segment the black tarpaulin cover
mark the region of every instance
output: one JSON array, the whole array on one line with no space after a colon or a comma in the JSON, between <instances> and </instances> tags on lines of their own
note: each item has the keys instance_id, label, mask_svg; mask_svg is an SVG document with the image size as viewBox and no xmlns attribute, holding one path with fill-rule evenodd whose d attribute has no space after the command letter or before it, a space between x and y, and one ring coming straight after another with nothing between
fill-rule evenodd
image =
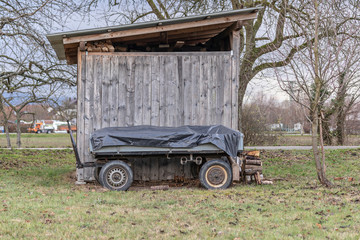
<instances>
[{"instance_id":1,"label":"black tarpaulin cover","mask_svg":"<svg viewBox=\"0 0 360 240\"><path fill-rule=\"evenodd\" d=\"M170 127L144 126L120 127L110 127L101 129L94 132L91 136L90 142L94 151L101 149L102 147L119 146L132 146L155 147L182 148L192 148L202 144L211 143L231 156L236 158L239 144L240 142L242 145L242 134L239 132L221 125L215 125L211 126L192 126Z\"/></svg>"}]
</instances>

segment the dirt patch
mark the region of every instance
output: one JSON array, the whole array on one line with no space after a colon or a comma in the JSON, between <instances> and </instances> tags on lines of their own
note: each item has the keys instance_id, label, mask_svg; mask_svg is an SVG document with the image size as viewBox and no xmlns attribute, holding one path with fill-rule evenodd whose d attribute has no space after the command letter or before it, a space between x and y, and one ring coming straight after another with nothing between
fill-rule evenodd
<instances>
[{"instance_id":1,"label":"dirt patch","mask_svg":"<svg viewBox=\"0 0 360 240\"><path fill-rule=\"evenodd\" d=\"M74 186L74 190L75 189L87 192L103 192L108 191L108 190L104 188L99 184L95 181L93 182L89 182L85 184L81 185L77 185L75 184L77 180L76 171L72 171L64 175L63 180L64 182L75 185Z\"/></svg>"},{"instance_id":2,"label":"dirt patch","mask_svg":"<svg viewBox=\"0 0 360 240\"><path fill-rule=\"evenodd\" d=\"M200 181L197 179L188 179L181 181L177 180L155 181L137 181L139 180L134 181L128 191L150 190L152 190L151 187L153 186L168 185L171 189L182 188L196 188L201 187ZM64 176L63 180L68 183L73 184L74 184L76 189L89 192L89 191L94 192L104 192L109 191L108 189L104 188L97 182L96 181L92 182L88 182L85 184L81 185L75 185L77 179L76 175L76 171L72 171L64 175Z\"/></svg>"},{"instance_id":3,"label":"dirt patch","mask_svg":"<svg viewBox=\"0 0 360 240\"><path fill-rule=\"evenodd\" d=\"M70 183L75 183L77 179L76 175L76 171L72 171L64 175L64 181Z\"/></svg>"},{"instance_id":4,"label":"dirt patch","mask_svg":"<svg viewBox=\"0 0 360 240\"><path fill-rule=\"evenodd\" d=\"M188 179L181 182L175 180L153 181L134 181L132 185L129 190L131 191L148 190L154 190L150 187L157 186L169 186L170 189L174 189L191 188L196 188L201 187L200 181L197 179Z\"/></svg>"}]
</instances>

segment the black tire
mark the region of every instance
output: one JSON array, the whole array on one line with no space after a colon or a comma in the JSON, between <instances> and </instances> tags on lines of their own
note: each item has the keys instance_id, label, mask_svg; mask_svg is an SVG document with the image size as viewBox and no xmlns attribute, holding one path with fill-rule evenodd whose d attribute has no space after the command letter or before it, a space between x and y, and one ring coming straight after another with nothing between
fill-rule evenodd
<instances>
[{"instance_id":1,"label":"black tire","mask_svg":"<svg viewBox=\"0 0 360 240\"><path fill-rule=\"evenodd\" d=\"M118 160L114 161L111 161L105 164L101 169L99 175L99 181L102 186L111 190L122 191L126 191L131 185L133 181L133 173L131 169L125 162Z\"/></svg>"},{"instance_id":2,"label":"black tire","mask_svg":"<svg viewBox=\"0 0 360 240\"><path fill-rule=\"evenodd\" d=\"M43 132L41 130L37 130L36 134L37 133L38 134Z\"/></svg>"},{"instance_id":3,"label":"black tire","mask_svg":"<svg viewBox=\"0 0 360 240\"><path fill-rule=\"evenodd\" d=\"M210 189L225 189L229 187L231 185L232 181L232 173L230 165L226 162L225 161L216 159L217 160L211 160L207 162L201 167L199 177L201 183L205 188Z\"/></svg>"},{"instance_id":4,"label":"black tire","mask_svg":"<svg viewBox=\"0 0 360 240\"><path fill-rule=\"evenodd\" d=\"M53 131L49 130L46 130L48 131L45 133L49 134Z\"/></svg>"},{"instance_id":5,"label":"black tire","mask_svg":"<svg viewBox=\"0 0 360 240\"><path fill-rule=\"evenodd\" d=\"M101 185L103 184L100 182L99 176L101 169L101 167L95 167L94 170L94 177L97 182Z\"/></svg>"}]
</instances>

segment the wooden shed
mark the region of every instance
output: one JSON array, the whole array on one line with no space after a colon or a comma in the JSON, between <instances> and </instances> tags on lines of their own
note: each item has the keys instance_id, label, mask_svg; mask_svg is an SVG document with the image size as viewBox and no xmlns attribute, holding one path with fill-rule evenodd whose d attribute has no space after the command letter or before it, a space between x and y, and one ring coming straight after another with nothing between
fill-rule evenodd
<instances>
[{"instance_id":1,"label":"wooden shed","mask_svg":"<svg viewBox=\"0 0 360 240\"><path fill-rule=\"evenodd\" d=\"M77 64L78 71L77 82L77 135L78 151L82 162L92 162L93 158L89 151L89 137L94 130L111 126L153 125L159 126L208 125L220 124L238 130L238 67L240 55L239 48L241 39L240 28L249 20L255 19L258 8L243 9L198 16L109 27L47 35L60 60L66 60L68 64ZM151 180L159 180L171 178L178 174L171 166L162 174L157 167L164 163L160 160L152 166L141 160L134 167L134 179ZM93 181L92 170L77 169L78 181ZM185 175L188 170L183 169Z\"/></svg>"}]
</instances>

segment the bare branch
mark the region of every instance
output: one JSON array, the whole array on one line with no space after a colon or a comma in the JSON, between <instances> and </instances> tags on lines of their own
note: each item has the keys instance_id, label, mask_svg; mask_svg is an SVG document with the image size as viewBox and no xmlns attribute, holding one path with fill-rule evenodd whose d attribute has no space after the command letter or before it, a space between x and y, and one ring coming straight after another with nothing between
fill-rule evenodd
<instances>
[{"instance_id":1,"label":"bare branch","mask_svg":"<svg viewBox=\"0 0 360 240\"><path fill-rule=\"evenodd\" d=\"M153 13L156 15L159 20L164 20L165 18L161 13L160 11L155 4L153 0L147 0L148 3L151 8Z\"/></svg>"}]
</instances>

